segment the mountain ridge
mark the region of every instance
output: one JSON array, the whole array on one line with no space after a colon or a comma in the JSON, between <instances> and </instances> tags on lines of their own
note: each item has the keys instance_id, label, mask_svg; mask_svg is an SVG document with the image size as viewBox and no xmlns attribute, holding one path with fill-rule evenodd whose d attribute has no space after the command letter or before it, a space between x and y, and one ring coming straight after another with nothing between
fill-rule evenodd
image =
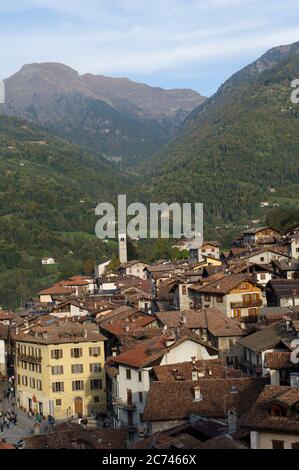
<instances>
[{"instance_id":1,"label":"mountain ridge","mask_svg":"<svg viewBox=\"0 0 299 470\"><path fill-rule=\"evenodd\" d=\"M81 75L70 67L60 63L45 62L24 65L19 71L5 80L6 102L0 109L3 113L36 123L57 134L109 159L134 165L149 156L174 137L180 124L195 107L206 99L196 92L188 89L165 90L159 87L153 87L124 78L113 78L90 74Z\"/></svg>"}]
</instances>

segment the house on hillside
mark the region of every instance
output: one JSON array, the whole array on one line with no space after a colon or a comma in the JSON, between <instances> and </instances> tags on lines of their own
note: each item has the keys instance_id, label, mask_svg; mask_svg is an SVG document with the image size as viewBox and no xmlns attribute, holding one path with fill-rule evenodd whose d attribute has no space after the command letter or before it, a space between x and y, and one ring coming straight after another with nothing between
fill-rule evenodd
<instances>
[{"instance_id":1,"label":"house on hillside","mask_svg":"<svg viewBox=\"0 0 299 470\"><path fill-rule=\"evenodd\" d=\"M253 228L245 230L242 234L242 246L251 245L275 244L280 240L281 236L280 232L272 227L267 226L265 227L261 227Z\"/></svg>"},{"instance_id":2,"label":"house on hillside","mask_svg":"<svg viewBox=\"0 0 299 470\"><path fill-rule=\"evenodd\" d=\"M117 270L118 274L127 276L130 275L137 277L141 279L146 279L147 277L147 272L146 274L145 269L148 265L148 264L140 260L133 260L126 263L122 263Z\"/></svg>"},{"instance_id":3,"label":"house on hillside","mask_svg":"<svg viewBox=\"0 0 299 470\"><path fill-rule=\"evenodd\" d=\"M51 265L55 264L55 259L51 257L44 257L46 258L42 258L41 263L43 265Z\"/></svg>"},{"instance_id":4,"label":"house on hillside","mask_svg":"<svg viewBox=\"0 0 299 470\"><path fill-rule=\"evenodd\" d=\"M266 291L267 303L269 307L288 307L292 308L299 305L299 279L274 279L269 282L266 287Z\"/></svg>"},{"instance_id":5,"label":"house on hillside","mask_svg":"<svg viewBox=\"0 0 299 470\"><path fill-rule=\"evenodd\" d=\"M192 300L194 308L202 309L203 308L216 308L230 318L239 318L256 321L263 303L262 294L262 289L254 283L251 276L247 274L231 274L204 285L194 285L188 288Z\"/></svg>"}]
</instances>

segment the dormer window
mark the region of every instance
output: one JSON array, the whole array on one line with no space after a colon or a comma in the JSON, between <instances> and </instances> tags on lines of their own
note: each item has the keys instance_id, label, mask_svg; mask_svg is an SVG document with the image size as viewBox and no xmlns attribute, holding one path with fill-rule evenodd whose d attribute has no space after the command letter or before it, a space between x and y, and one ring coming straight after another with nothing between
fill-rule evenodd
<instances>
[{"instance_id":1,"label":"dormer window","mask_svg":"<svg viewBox=\"0 0 299 470\"><path fill-rule=\"evenodd\" d=\"M280 417L287 416L286 410L281 406L279 405L272 405L270 410L271 416L276 417Z\"/></svg>"}]
</instances>

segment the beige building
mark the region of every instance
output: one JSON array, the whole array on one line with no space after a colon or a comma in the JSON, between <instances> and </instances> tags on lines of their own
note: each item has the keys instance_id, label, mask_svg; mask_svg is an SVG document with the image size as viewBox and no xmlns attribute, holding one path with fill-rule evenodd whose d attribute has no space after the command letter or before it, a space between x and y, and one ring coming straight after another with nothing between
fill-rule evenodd
<instances>
[{"instance_id":1,"label":"beige building","mask_svg":"<svg viewBox=\"0 0 299 470\"><path fill-rule=\"evenodd\" d=\"M188 289L194 308L216 308L230 318L257 318L263 305L262 292L261 288L256 286L250 275L246 274L229 274L215 281L203 285L196 285L192 286Z\"/></svg>"},{"instance_id":2,"label":"beige building","mask_svg":"<svg viewBox=\"0 0 299 470\"><path fill-rule=\"evenodd\" d=\"M26 333L17 331L13 336L16 350L15 360L16 380L16 395L18 406L27 411L31 410L44 416L51 415L58 419L67 419L73 416L89 416L94 413L106 411L106 385L104 365L105 361L104 346L105 337L99 333L96 325L90 324L82 325L75 323L57 321L54 325L47 327L40 326L33 328Z\"/></svg>"}]
</instances>

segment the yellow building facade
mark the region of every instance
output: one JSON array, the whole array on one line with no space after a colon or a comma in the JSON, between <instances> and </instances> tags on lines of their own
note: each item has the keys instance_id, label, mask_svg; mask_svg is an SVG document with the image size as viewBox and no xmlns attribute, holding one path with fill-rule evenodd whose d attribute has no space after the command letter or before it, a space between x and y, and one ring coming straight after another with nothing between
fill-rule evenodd
<instances>
[{"instance_id":1,"label":"yellow building facade","mask_svg":"<svg viewBox=\"0 0 299 470\"><path fill-rule=\"evenodd\" d=\"M104 337L97 332L84 329L92 325L69 324L64 326L60 325L48 328L37 327L28 333L16 334L14 338L16 350L15 362L16 378L16 395L18 406L27 411L31 410L44 416L53 415L55 419L62 420L72 417L89 416L96 413L106 412L106 394Z\"/></svg>"}]
</instances>

